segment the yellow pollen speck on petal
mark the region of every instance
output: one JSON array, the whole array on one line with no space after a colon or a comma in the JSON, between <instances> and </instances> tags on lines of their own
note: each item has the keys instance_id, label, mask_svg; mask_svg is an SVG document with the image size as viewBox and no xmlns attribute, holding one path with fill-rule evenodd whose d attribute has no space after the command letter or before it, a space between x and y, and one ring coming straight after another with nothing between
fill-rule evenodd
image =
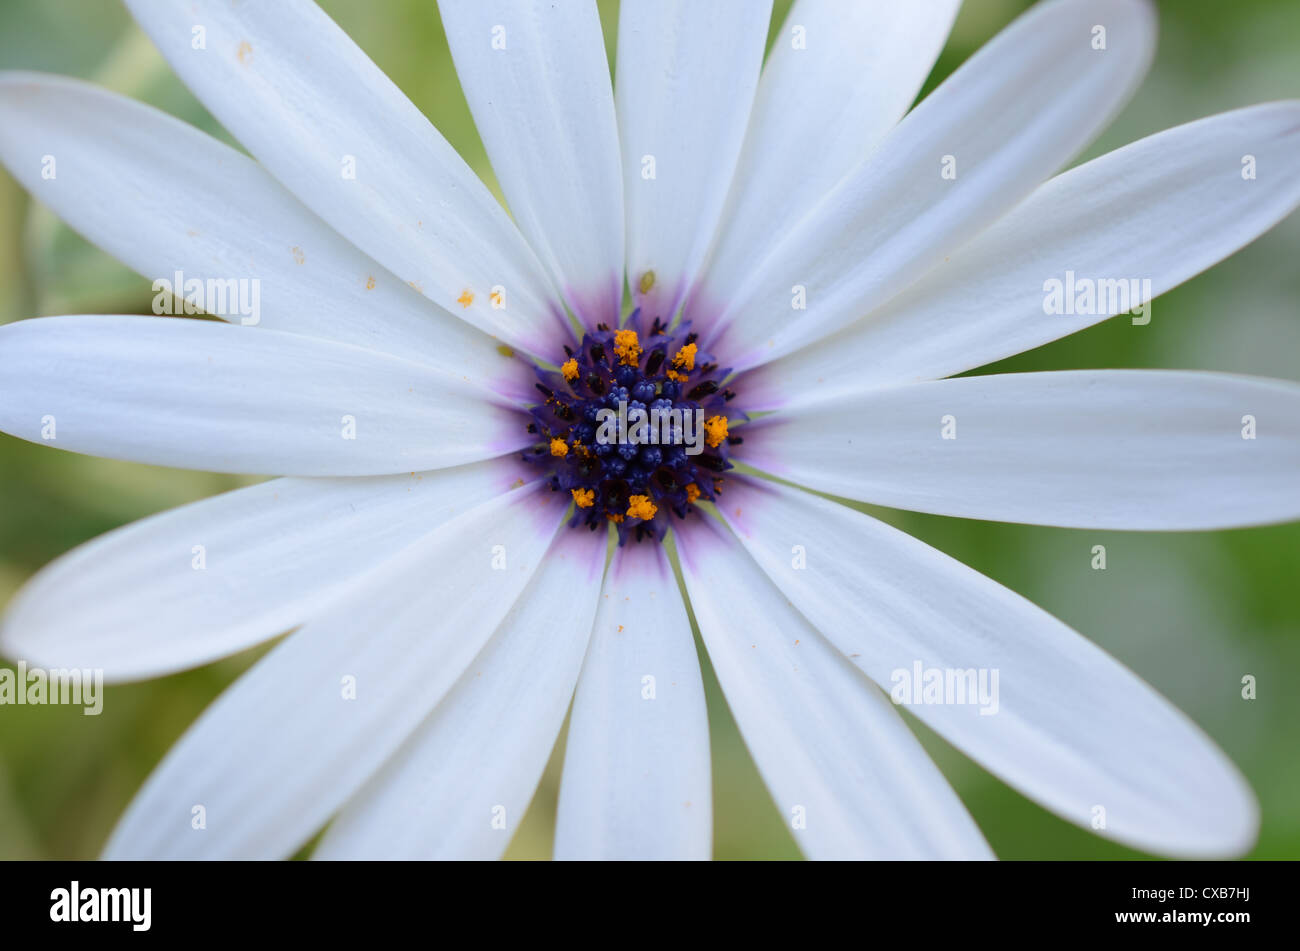
<instances>
[{"instance_id":1,"label":"yellow pollen speck on petal","mask_svg":"<svg viewBox=\"0 0 1300 951\"><path fill-rule=\"evenodd\" d=\"M586 508L591 507L594 503L594 490L577 488L570 490L575 503L579 508Z\"/></svg>"},{"instance_id":2,"label":"yellow pollen speck on petal","mask_svg":"<svg viewBox=\"0 0 1300 951\"><path fill-rule=\"evenodd\" d=\"M465 289L456 301L466 308L470 307L474 300L474 294L469 289Z\"/></svg>"},{"instance_id":3,"label":"yellow pollen speck on petal","mask_svg":"<svg viewBox=\"0 0 1300 951\"><path fill-rule=\"evenodd\" d=\"M688 371L694 370L695 366L695 360L698 349L697 343L689 343L682 347L673 358L673 363L674 367L683 368Z\"/></svg>"},{"instance_id":4,"label":"yellow pollen speck on petal","mask_svg":"<svg viewBox=\"0 0 1300 951\"><path fill-rule=\"evenodd\" d=\"M689 379L688 374L682 373L672 370L665 371L665 375L668 379L679 382L685 382Z\"/></svg>"},{"instance_id":5,"label":"yellow pollen speck on petal","mask_svg":"<svg viewBox=\"0 0 1300 951\"><path fill-rule=\"evenodd\" d=\"M301 265L305 262L305 257L304 253L300 247L294 246L291 250L296 264Z\"/></svg>"},{"instance_id":6,"label":"yellow pollen speck on petal","mask_svg":"<svg viewBox=\"0 0 1300 951\"><path fill-rule=\"evenodd\" d=\"M502 305L504 297L501 291L497 290L491 292L489 296L490 300L495 307L499 309Z\"/></svg>"},{"instance_id":7,"label":"yellow pollen speck on petal","mask_svg":"<svg viewBox=\"0 0 1300 951\"><path fill-rule=\"evenodd\" d=\"M562 364L561 369L561 373L566 381L574 381L579 375L579 371L576 359L571 358Z\"/></svg>"},{"instance_id":8,"label":"yellow pollen speck on petal","mask_svg":"<svg viewBox=\"0 0 1300 951\"><path fill-rule=\"evenodd\" d=\"M701 492L697 484L691 483L684 487L688 503L694 503L700 497Z\"/></svg>"},{"instance_id":9,"label":"yellow pollen speck on petal","mask_svg":"<svg viewBox=\"0 0 1300 951\"><path fill-rule=\"evenodd\" d=\"M633 518L648 520L653 518L657 512L657 508L647 495L632 495L629 499L629 505L626 515Z\"/></svg>"},{"instance_id":10,"label":"yellow pollen speck on petal","mask_svg":"<svg viewBox=\"0 0 1300 951\"><path fill-rule=\"evenodd\" d=\"M237 58L241 64L246 64L251 56L252 52L251 44L246 40L242 40L237 47Z\"/></svg>"},{"instance_id":11,"label":"yellow pollen speck on petal","mask_svg":"<svg viewBox=\"0 0 1300 951\"><path fill-rule=\"evenodd\" d=\"M623 364L631 366L635 366L639 360L641 348L636 330L626 329L615 332L614 349Z\"/></svg>"},{"instance_id":12,"label":"yellow pollen speck on petal","mask_svg":"<svg viewBox=\"0 0 1300 951\"><path fill-rule=\"evenodd\" d=\"M717 415L705 420L704 427L706 435L706 441L711 448L716 448L728 437L728 417Z\"/></svg>"},{"instance_id":13,"label":"yellow pollen speck on petal","mask_svg":"<svg viewBox=\"0 0 1300 951\"><path fill-rule=\"evenodd\" d=\"M656 275L653 269L643 272L638 282L638 288L641 294L647 294L654 287L656 280Z\"/></svg>"},{"instance_id":14,"label":"yellow pollen speck on petal","mask_svg":"<svg viewBox=\"0 0 1300 951\"><path fill-rule=\"evenodd\" d=\"M513 358L515 355L515 351L509 346L505 344L501 344L496 348L498 353L504 357L509 358Z\"/></svg>"},{"instance_id":15,"label":"yellow pollen speck on petal","mask_svg":"<svg viewBox=\"0 0 1300 951\"><path fill-rule=\"evenodd\" d=\"M550 440L550 454L554 457L566 457L569 451L569 448L565 440L557 437Z\"/></svg>"},{"instance_id":16,"label":"yellow pollen speck on petal","mask_svg":"<svg viewBox=\"0 0 1300 951\"><path fill-rule=\"evenodd\" d=\"M373 290L376 285L376 281L373 275L367 277L366 285L365 286L367 290Z\"/></svg>"}]
</instances>

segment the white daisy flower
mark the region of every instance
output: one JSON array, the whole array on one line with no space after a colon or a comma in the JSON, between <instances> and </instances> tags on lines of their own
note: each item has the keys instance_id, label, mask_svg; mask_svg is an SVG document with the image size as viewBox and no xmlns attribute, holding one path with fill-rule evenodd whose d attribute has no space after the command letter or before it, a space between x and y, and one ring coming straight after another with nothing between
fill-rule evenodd
<instances>
[{"instance_id":1,"label":"white daisy flower","mask_svg":"<svg viewBox=\"0 0 1300 951\"><path fill-rule=\"evenodd\" d=\"M1260 105L1171 129L1056 176L1126 103L1152 59L1156 18L1142 0L1053 0L1034 6L908 113L956 15L957 0L901 4L799 0L764 66L768 0L622 0L613 85L594 3L440 0L455 63L511 217L398 88L309 0L127 0L169 63L253 159L151 108L69 79L22 73L0 78L0 159L24 185L79 232L147 277L182 275L179 294L246 279L260 287L260 313L215 321L65 315L0 328L0 429L60 448L145 463L282 477L143 520L76 549L36 575L4 618L3 652L35 663L100 667L118 681L165 675L291 632L204 713L147 781L107 844L107 857L282 857L326 827L317 857L499 857L525 811L572 702L554 845L557 858L708 858L712 844L708 727L688 603L749 751L808 857L990 857L983 835L897 711L901 675L997 674L996 703L912 702L915 716L995 775L1061 817L1146 851L1175 856L1238 855L1254 842L1258 810L1243 777L1199 729L1119 662L1023 598L879 520L788 483L863 502L961 517L1104 529L1183 530L1260 524L1300 518L1300 385L1209 373L1098 371L948 377L1063 336L1161 294L1250 242L1300 204L1300 102ZM597 411L623 401L703 420L696 448L601 439ZM1066 314L1049 314L1044 290L1057 278L1072 283ZM1113 297L1076 309L1076 275ZM1121 309L1112 295L1129 276L1150 282Z\"/></svg>"}]
</instances>

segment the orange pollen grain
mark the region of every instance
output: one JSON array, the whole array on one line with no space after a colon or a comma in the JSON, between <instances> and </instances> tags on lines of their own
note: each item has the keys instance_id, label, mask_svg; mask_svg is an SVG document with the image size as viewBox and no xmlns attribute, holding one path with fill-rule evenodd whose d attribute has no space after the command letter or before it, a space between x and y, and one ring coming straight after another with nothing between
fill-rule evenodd
<instances>
[{"instance_id":1,"label":"orange pollen grain","mask_svg":"<svg viewBox=\"0 0 1300 951\"><path fill-rule=\"evenodd\" d=\"M636 366L642 351L636 331L626 329L615 332L614 349L623 364L630 366Z\"/></svg>"},{"instance_id":2,"label":"orange pollen grain","mask_svg":"<svg viewBox=\"0 0 1300 951\"><path fill-rule=\"evenodd\" d=\"M701 492L697 484L691 483L685 487L685 491L688 503L693 503L697 501L701 494Z\"/></svg>"},{"instance_id":3,"label":"orange pollen grain","mask_svg":"<svg viewBox=\"0 0 1300 951\"><path fill-rule=\"evenodd\" d=\"M558 438L552 438L550 441L550 455L561 458L566 456L570 450L565 440Z\"/></svg>"},{"instance_id":4,"label":"orange pollen grain","mask_svg":"<svg viewBox=\"0 0 1300 951\"><path fill-rule=\"evenodd\" d=\"M474 300L474 294L469 289L465 289L457 299L457 302L461 304L464 308L470 307Z\"/></svg>"},{"instance_id":5,"label":"orange pollen grain","mask_svg":"<svg viewBox=\"0 0 1300 951\"><path fill-rule=\"evenodd\" d=\"M695 362L698 346L694 343L690 343L679 349L672 362L674 367L683 368L688 371L695 369Z\"/></svg>"},{"instance_id":6,"label":"orange pollen grain","mask_svg":"<svg viewBox=\"0 0 1300 951\"><path fill-rule=\"evenodd\" d=\"M658 509L647 495L632 495L629 499L629 504L626 514L629 517L645 520L653 519Z\"/></svg>"},{"instance_id":7,"label":"orange pollen grain","mask_svg":"<svg viewBox=\"0 0 1300 951\"><path fill-rule=\"evenodd\" d=\"M577 488L571 490L574 501L578 508L586 508L591 507L594 503L594 490Z\"/></svg>"},{"instance_id":8,"label":"orange pollen grain","mask_svg":"<svg viewBox=\"0 0 1300 951\"><path fill-rule=\"evenodd\" d=\"M579 369L576 359L570 358L560 366L561 372L565 380L570 382L576 379L579 375Z\"/></svg>"},{"instance_id":9,"label":"orange pollen grain","mask_svg":"<svg viewBox=\"0 0 1300 951\"><path fill-rule=\"evenodd\" d=\"M728 437L728 420L726 416L716 415L705 420L704 427L708 444L712 449L718 446Z\"/></svg>"}]
</instances>

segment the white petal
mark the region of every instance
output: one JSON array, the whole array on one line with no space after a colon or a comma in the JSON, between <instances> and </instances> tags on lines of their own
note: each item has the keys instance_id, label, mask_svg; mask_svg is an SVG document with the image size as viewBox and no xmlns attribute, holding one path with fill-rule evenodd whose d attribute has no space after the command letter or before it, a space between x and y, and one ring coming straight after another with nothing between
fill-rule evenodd
<instances>
[{"instance_id":1,"label":"white petal","mask_svg":"<svg viewBox=\"0 0 1300 951\"><path fill-rule=\"evenodd\" d=\"M1202 530L1300 519L1300 384L1222 374L1169 371L1073 371L977 376L884 388L769 416L745 428L745 462L824 492L887 506L963 517L1085 528L1148 530Z\"/></svg>"},{"instance_id":2,"label":"white petal","mask_svg":"<svg viewBox=\"0 0 1300 951\"><path fill-rule=\"evenodd\" d=\"M1253 795L1236 768L1193 723L1112 657L1028 601L915 539L861 513L788 487L729 479L724 515L743 543L792 604L845 655L885 689L902 688L919 663L923 670L986 672L989 703L911 703L910 710L943 737L1018 790L1069 821L1091 829L1097 806L1104 808L1105 836L1146 851L1176 856L1224 856L1242 853L1253 843L1259 821ZM804 545L804 568L790 558L793 545ZM995 669L999 687L990 690Z\"/></svg>"},{"instance_id":3,"label":"white petal","mask_svg":"<svg viewBox=\"0 0 1300 951\"><path fill-rule=\"evenodd\" d=\"M813 207L878 144L911 106L942 48L961 0L932 0L926 3L844 2L840 0L798 0L777 36L760 81L748 130L724 215L705 270L685 309L687 317L709 310L706 303L697 308L692 299L723 301L754 278L754 266Z\"/></svg>"},{"instance_id":4,"label":"white petal","mask_svg":"<svg viewBox=\"0 0 1300 951\"><path fill-rule=\"evenodd\" d=\"M771 13L771 0L626 0L621 4L616 65L616 92L627 214L627 274L634 301L646 317L672 318L701 266L713 238L741 148L760 71Z\"/></svg>"},{"instance_id":5,"label":"white petal","mask_svg":"<svg viewBox=\"0 0 1300 951\"><path fill-rule=\"evenodd\" d=\"M499 497L448 522L373 571L325 616L291 635L225 692L181 738L138 793L106 845L105 858L279 858L299 848L400 746L459 678L522 592L540 562L564 512L547 491L528 488ZM192 809L203 806L207 828L192 828ZM503 546L505 570L496 570L493 546Z\"/></svg>"},{"instance_id":6,"label":"white petal","mask_svg":"<svg viewBox=\"0 0 1300 951\"><path fill-rule=\"evenodd\" d=\"M1155 33L1154 12L1146 0L1055 0L1036 5L979 51L916 108L792 230L764 260L753 262L753 280L691 316L707 319L713 311L725 331L710 349L723 355L725 363L740 370L773 359L830 334L894 296L1012 208L1091 140L1128 98L1150 63ZM1105 27L1106 50L1094 49L1094 27Z\"/></svg>"},{"instance_id":7,"label":"white petal","mask_svg":"<svg viewBox=\"0 0 1300 951\"><path fill-rule=\"evenodd\" d=\"M839 334L754 371L742 381L746 408L764 410L853 394L880 385L945 377L1040 346L1158 296L1226 257L1268 230L1300 204L1300 101L1263 104L1219 115L1158 133L1064 173L1040 187L1029 199L899 296ZM1113 301L1105 289L1095 314L1061 315L1047 313L1049 281L1067 282L1067 271L1086 282L1124 280L1123 293ZM1254 155L1256 178L1244 178L1242 159Z\"/></svg>"},{"instance_id":8,"label":"white petal","mask_svg":"<svg viewBox=\"0 0 1300 951\"><path fill-rule=\"evenodd\" d=\"M617 323L621 306L624 228L618 132L609 69L598 13L593 0L568 0L561 4L521 4L505 0L438 0L443 23L464 93L514 218L577 317L588 326Z\"/></svg>"},{"instance_id":9,"label":"white petal","mask_svg":"<svg viewBox=\"0 0 1300 951\"><path fill-rule=\"evenodd\" d=\"M618 549L607 574L572 710L556 821L555 852L556 859L707 859L711 851L711 789L707 718L701 676L689 622L672 570L660 544L634 544Z\"/></svg>"},{"instance_id":10,"label":"white petal","mask_svg":"<svg viewBox=\"0 0 1300 951\"><path fill-rule=\"evenodd\" d=\"M4 654L49 668L98 668L114 681L146 678L196 666L256 644L325 613L357 577L464 509L506 492L521 475L517 462L503 460L425 473L356 479L280 479L230 492L136 522L76 548L41 570L10 602L0 634Z\"/></svg>"},{"instance_id":11,"label":"white petal","mask_svg":"<svg viewBox=\"0 0 1300 951\"><path fill-rule=\"evenodd\" d=\"M592 628L605 558L605 538L574 530L560 532L529 586L485 648L430 717L332 823L313 856L318 859L496 859L502 855L519 825L546 765L567 712Z\"/></svg>"},{"instance_id":12,"label":"white petal","mask_svg":"<svg viewBox=\"0 0 1300 951\"><path fill-rule=\"evenodd\" d=\"M138 272L183 296L186 281L213 282L214 294L200 299L208 311L233 322L315 336L388 352L476 378L492 388L524 396L532 387L531 374L521 362L502 355L496 342L435 307L336 234L248 157L156 109L80 81L29 73L0 73L0 159L29 191L84 236ZM57 160L54 178L42 176L45 154Z\"/></svg>"},{"instance_id":13,"label":"white petal","mask_svg":"<svg viewBox=\"0 0 1300 951\"><path fill-rule=\"evenodd\" d=\"M145 463L226 472L301 475L371 475L439 468L502 455L528 445L524 416L489 402L493 395L432 368L385 354L315 338L201 320L123 316L69 316L25 320L0 327L0 430L29 440L73 451Z\"/></svg>"},{"instance_id":14,"label":"white petal","mask_svg":"<svg viewBox=\"0 0 1300 951\"><path fill-rule=\"evenodd\" d=\"M233 4L226 0L128 0L128 7L180 77L212 113L278 180L342 235L437 304L510 343L548 356L569 333L563 312L536 257L494 197L426 118L325 13L309 0ZM194 25L204 25L206 49L193 49ZM503 288L505 306L497 309L492 300L494 288Z\"/></svg>"},{"instance_id":15,"label":"white petal","mask_svg":"<svg viewBox=\"0 0 1300 951\"><path fill-rule=\"evenodd\" d=\"M886 697L795 611L730 533L709 518L676 534L682 571L700 632L732 713L779 810L806 856L816 859L953 859L992 858L991 852L966 809Z\"/></svg>"}]
</instances>

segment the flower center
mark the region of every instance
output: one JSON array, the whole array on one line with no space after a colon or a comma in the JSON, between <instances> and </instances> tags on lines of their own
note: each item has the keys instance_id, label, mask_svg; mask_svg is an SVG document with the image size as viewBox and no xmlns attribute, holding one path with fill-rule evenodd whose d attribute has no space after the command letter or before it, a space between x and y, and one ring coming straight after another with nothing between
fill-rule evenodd
<instances>
[{"instance_id":1,"label":"flower center","mask_svg":"<svg viewBox=\"0 0 1300 951\"><path fill-rule=\"evenodd\" d=\"M532 408L528 431L538 436L538 444L523 454L528 463L549 468L551 490L570 494L576 507L570 525L586 525L591 531L614 522L622 545L629 538L662 540L671 516L686 519L699 498L714 499L729 468L728 447L742 441L730 433L726 405L736 394L720 385L729 373L698 347L696 337L685 323L670 334L657 318L644 334L638 328L639 314L633 313L626 328L613 330L604 325L584 335L579 350L565 346L566 357L558 371L538 369L538 389L546 399Z\"/></svg>"}]
</instances>

